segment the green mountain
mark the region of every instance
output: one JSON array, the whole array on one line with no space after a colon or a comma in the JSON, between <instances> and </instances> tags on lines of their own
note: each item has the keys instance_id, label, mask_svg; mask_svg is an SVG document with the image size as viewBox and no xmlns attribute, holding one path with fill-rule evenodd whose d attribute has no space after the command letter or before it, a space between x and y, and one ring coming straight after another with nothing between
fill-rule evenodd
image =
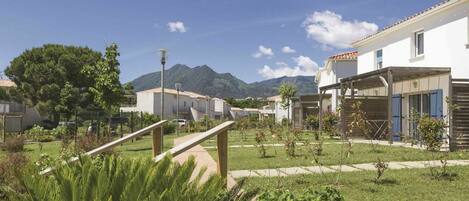
<instances>
[{"instance_id":1,"label":"green mountain","mask_svg":"<svg viewBox=\"0 0 469 201\"><path fill-rule=\"evenodd\" d=\"M165 71L165 87L174 88L176 83L181 83L183 90L190 91L215 97L225 98L227 97L242 98L250 96L251 97L266 97L278 95L278 88L281 83L287 82L296 85L300 94L309 94L316 93L317 89L316 85L314 82L314 76L308 76L286 77L276 78L248 84L232 75L229 73L218 73L206 65L191 68L185 65L178 64ZM140 91L153 88L160 86L160 72L150 73L137 78L131 82L134 87L135 91Z\"/></svg>"}]
</instances>

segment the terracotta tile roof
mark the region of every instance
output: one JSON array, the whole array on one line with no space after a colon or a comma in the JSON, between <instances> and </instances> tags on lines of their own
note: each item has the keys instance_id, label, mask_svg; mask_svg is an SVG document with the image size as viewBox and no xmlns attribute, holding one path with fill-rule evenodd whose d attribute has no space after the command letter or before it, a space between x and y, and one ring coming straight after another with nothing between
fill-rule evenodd
<instances>
[{"instance_id":1,"label":"terracotta tile roof","mask_svg":"<svg viewBox=\"0 0 469 201\"><path fill-rule=\"evenodd\" d=\"M350 51L352 52L347 52L334 55L329 57L330 60L356 60L357 58L358 52L356 51Z\"/></svg>"},{"instance_id":2,"label":"terracotta tile roof","mask_svg":"<svg viewBox=\"0 0 469 201\"><path fill-rule=\"evenodd\" d=\"M381 33L382 32L401 24L405 22L410 20L427 13L431 11L434 11L452 3L458 2L461 0L443 0L432 6L414 14L406 17L390 25L383 28L377 32L373 34L371 34L359 40L352 43L353 44L360 42L373 37Z\"/></svg>"}]
</instances>

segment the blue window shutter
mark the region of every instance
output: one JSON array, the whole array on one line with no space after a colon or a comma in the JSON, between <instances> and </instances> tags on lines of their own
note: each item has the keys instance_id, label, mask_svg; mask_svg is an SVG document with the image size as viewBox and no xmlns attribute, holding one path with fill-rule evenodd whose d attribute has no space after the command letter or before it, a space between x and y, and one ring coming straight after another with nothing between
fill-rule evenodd
<instances>
[{"instance_id":1,"label":"blue window shutter","mask_svg":"<svg viewBox=\"0 0 469 201\"><path fill-rule=\"evenodd\" d=\"M392 119L393 123L392 127L393 139L395 141L399 141L400 139L399 133L400 134L402 130L402 98L401 94L396 94L398 95L393 95L392 100Z\"/></svg>"},{"instance_id":2,"label":"blue window shutter","mask_svg":"<svg viewBox=\"0 0 469 201\"><path fill-rule=\"evenodd\" d=\"M439 90L432 91L430 94L430 116L434 118L443 118L443 92L440 88Z\"/></svg>"}]
</instances>

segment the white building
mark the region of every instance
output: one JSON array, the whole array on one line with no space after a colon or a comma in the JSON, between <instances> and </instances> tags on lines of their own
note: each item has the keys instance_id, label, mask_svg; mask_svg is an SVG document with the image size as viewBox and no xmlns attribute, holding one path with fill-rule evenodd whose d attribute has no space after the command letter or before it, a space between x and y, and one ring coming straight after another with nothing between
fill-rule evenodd
<instances>
[{"instance_id":1,"label":"white building","mask_svg":"<svg viewBox=\"0 0 469 201\"><path fill-rule=\"evenodd\" d=\"M215 101L208 96L201 95L193 92L185 91L179 91L179 118L182 118L190 120L200 120L204 115L208 115L210 118L214 118L215 112ZM137 103L136 107L122 107L121 110L125 112L128 111L141 111L156 115L161 115L161 88L155 88L147 90L136 92L137 99ZM165 88L164 93L165 93L164 100L164 118L169 119L176 118L177 110L177 90Z\"/></svg>"},{"instance_id":2,"label":"white building","mask_svg":"<svg viewBox=\"0 0 469 201\"><path fill-rule=\"evenodd\" d=\"M255 108L245 108L231 107L230 110L231 119L235 119L234 120L244 117L247 117L253 115L255 115L257 118L259 114L259 109Z\"/></svg>"},{"instance_id":3,"label":"white building","mask_svg":"<svg viewBox=\"0 0 469 201\"><path fill-rule=\"evenodd\" d=\"M214 113L213 115L214 119L221 119L230 118L230 115L231 105L228 104L225 100L218 98L212 98L212 100L214 104Z\"/></svg>"},{"instance_id":4,"label":"white building","mask_svg":"<svg viewBox=\"0 0 469 201\"><path fill-rule=\"evenodd\" d=\"M276 96L268 97L267 99L269 103L270 107L270 109L273 109L275 120L276 122L281 123L283 119L287 119L289 115L290 119L291 122L292 118L293 106L292 102L290 105L290 110L287 109L289 108L284 108L282 105L282 100L280 95L278 95Z\"/></svg>"},{"instance_id":5,"label":"white building","mask_svg":"<svg viewBox=\"0 0 469 201\"><path fill-rule=\"evenodd\" d=\"M329 57L324 67L319 70L316 75L316 81L318 88L318 94L321 87L339 83L342 78L351 76L357 74L357 51L349 52L342 53L335 55ZM339 93L338 89L331 89L326 91L325 90L325 94L331 94L330 98L323 98L322 107L323 111L332 112L336 112L340 100Z\"/></svg>"},{"instance_id":6,"label":"white building","mask_svg":"<svg viewBox=\"0 0 469 201\"><path fill-rule=\"evenodd\" d=\"M435 118L444 118L450 125L448 132L452 139L450 143L460 148L469 148L469 121L461 117L468 114L469 110L464 106L460 110L450 111L445 100L447 96L456 104L469 101L464 94L468 94L469 84L469 0L445 0L423 11L406 18L376 33L354 43L353 47L358 50L358 75L342 78L339 85L322 87L320 90L341 89L341 94L351 93L349 98L353 100L361 97L365 103L364 107L371 115L370 119L374 122L382 121L391 132L393 140L399 140L403 137L417 139L416 124L410 120L412 110L421 115L426 114ZM347 107L343 114L347 114ZM387 132L382 130L378 134Z\"/></svg>"}]
</instances>

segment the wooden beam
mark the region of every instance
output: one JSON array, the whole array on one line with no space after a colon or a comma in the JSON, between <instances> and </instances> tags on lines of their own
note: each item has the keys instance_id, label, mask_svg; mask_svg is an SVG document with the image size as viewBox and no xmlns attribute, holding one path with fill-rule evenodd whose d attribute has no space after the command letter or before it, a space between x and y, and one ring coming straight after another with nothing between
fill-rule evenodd
<instances>
[{"instance_id":1,"label":"wooden beam","mask_svg":"<svg viewBox=\"0 0 469 201\"><path fill-rule=\"evenodd\" d=\"M226 131L236 122L233 121L227 121L205 132L204 132L197 136L165 152L161 154L160 154L152 159L156 162L158 162L161 160L168 154L174 157L180 154L201 143L210 138Z\"/></svg>"},{"instance_id":2,"label":"wooden beam","mask_svg":"<svg viewBox=\"0 0 469 201\"><path fill-rule=\"evenodd\" d=\"M345 97L347 89L347 87L346 89L347 84L341 84L341 108L340 113L341 127L342 137L345 138L346 136L347 128L346 121L345 104Z\"/></svg>"},{"instance_id":3,"label":"wooden beam","mask_svg":"<svg viewBox=\"0 0 469 201\"><path fill-rule=\"evenodd\" d=\"M217 171L220 176L224 179L225 185L226 187L227 183L228 163L228 131L226 130L218 134L217 139L218 162L218 167Z\"/></svg>"},{"instance_id":4,"label":"wooden beam","mask_svg":"<svg viewBox=\"0 0 469 201\"><path fill-rule=\"evenodd\" d=\"M162 153L163 148L162 143L163 139L163 135L161 131L162 129L163 131L162 127L158 127L153 129L152 147L152 151L153 153L152 157L156 157L158 155Z\"/></svg>"},{"instance_id":5,"label":"wooden beam","mask_svg":"<svg viewBox=\"0 0 469 201\"><path fill-rule=\"evenodd\" d=\"M387 115L388 125L388 132L390 135L390 140L392 143L393 139L392 126L393 126L392 117L392 105L393 87L393 77L392 72L393 71L389 70L387 72L387 80L388 88L387 86L388 104L388 111Z\"/></svg>"},{"instance_id":6,"label":"wooden beam","mask_svg":"<svg viewBox=\"0 0 469 201\"><path fill-rule=\"evenodd\" d=\"M322 126L323 111L322 113L323 97L323 92L324 91L320 90L319 97L319 130L321 133L323 125Z\"/></svg>"},{"instance_id":7,"label":"wooden beam","mask_svg":"<svg viewBox=\"0 0 469 201\"><path fill-rule=\"evenodd\" d=\"M111 149L119 145L134 139L142 135L146 134L150 132L154 129L160 127L161 127L168 121L164 120L163 120L142 129L118 139L103 145L90 151L85 153L84 155L93 156ZM47 168L43 171L39 173L42 175L46 175L52 172L54 168ZM69 163L76 162L80 158L76 157L72 157L69 161L66 162Z\"/></svg>"}]
</instances>

